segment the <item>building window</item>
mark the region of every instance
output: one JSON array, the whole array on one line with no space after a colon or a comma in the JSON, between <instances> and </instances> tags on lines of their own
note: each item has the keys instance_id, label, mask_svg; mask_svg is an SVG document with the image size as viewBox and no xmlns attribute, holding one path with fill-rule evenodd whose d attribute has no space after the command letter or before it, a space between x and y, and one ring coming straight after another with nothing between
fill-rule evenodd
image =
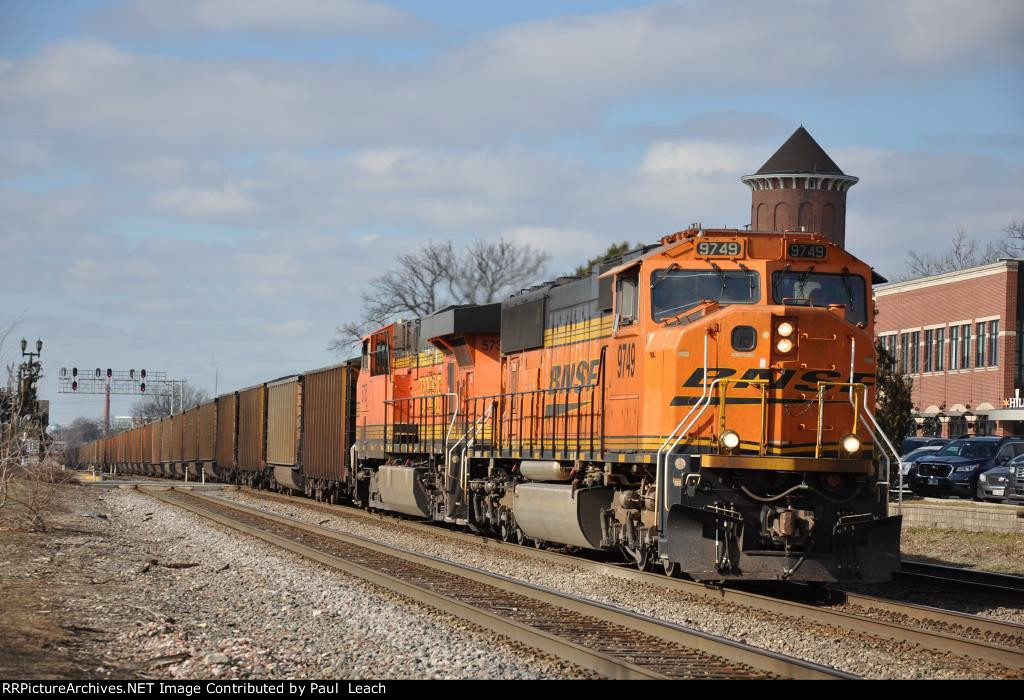
<instances>
[{"instance_id":1,"label":"building window","mask_svg":"<svg viewBox=\"0 0 1024 700\"><path fill-rule=\"evenodd\" d=\"M970 361L971 357L970 348L970 342L971 326L969 323L961 325L961 369L969 369L971 366Z\"/></svg>"},{"instance_id":2,"label":"building window","mask_svg":"<svg viewBox=\"0 0 1024 700\"><path fill-rule=\"evenodd\" d=\"M934 331L930 329L924 331L924 372L927 373L933 371L934 361Z\"/></svg>"},{"instance_id":3,"label":"building window","mask_svg":"<svg viewBox=\"0 0 1024 700\"><path fill-rule=\"evenodd\" d=\"M909 368L909 333L904 332L900 334L899 345L899 357L898 368L900 373L907 373Z\"/></svg>"},{"instance_id":4,"label":"building window","mask_svg":"<svg viewBox=\"0 0 1024 700\"><path fill-rule=\"evenodd\" d=\"M998 347L999 331L999 320L989 321L988 335L989 335L988 365L993 367L998 366L999 360L999 351Z\"/></svg>"},{"instance_id":5,"label":"building window","mask_svg":"<svg viewBox=\"0 0 1024 700\"><path fill-rule=\"evenodd\" d=\"M950 347L949 370L956 370L960 368L961 347L960 326L950 326Z\"/></svg>"},{"instance_id":6,"label":"building window","mask_svg":"<svg viewBox=\"0 0 1024 700\"><path fill-rule=\"evenodd\" d=\"M910 374L919 374L920 370L919 358L920 358L920 331L915 331L910 333Z\"/></svg>"},{"instance_id":7,"label":"building window","mask_svg":"<svg viewBox=\"0 0 1024 700\"><path fill-rule=\"evenodd\" d=\"M978 322L976 325L976 358L975 367L986 367L986 332L987 322Z\"/></svg>"},{"instance_id":8,"label":"building window","mask_svg":"<svg viewBox=\"0 0 1024 700\"><path fill-rule=\"evenodd\" d=\"M936 373L944 371L945 363L945 328L940 328L935 330L936 336L936 345L935 368Z\"/></svg>"}]
</instances>

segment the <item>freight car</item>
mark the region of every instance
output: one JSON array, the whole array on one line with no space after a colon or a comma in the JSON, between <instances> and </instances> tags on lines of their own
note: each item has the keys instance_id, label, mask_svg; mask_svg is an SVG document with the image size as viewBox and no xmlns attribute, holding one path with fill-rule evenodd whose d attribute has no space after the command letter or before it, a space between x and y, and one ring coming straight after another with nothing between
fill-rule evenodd
<instances>
[{"instance_id":1,"label":"freight car","mask_svg":"<svg viewBox=\"0 0 1024 700\"><path fill-rule=\"evenodd\" d=\"M363 338L361 357L339 366L270 382L216 400L219 406L234 403L233 429L217 415L215 431L216 476L239 483L297 491L328 501L348 500L367 508L449 523L511 541L620 553L638 566L701 579L886 580L899 565L900 517L887 514L891 446L872 416L874 359L871 267L816 234L690 229L606 262L589 277L556 279L495 304L456 306L377 329ZM153 425L153 443L176 436L174 418Z\"/></svg>"}]
</instances>

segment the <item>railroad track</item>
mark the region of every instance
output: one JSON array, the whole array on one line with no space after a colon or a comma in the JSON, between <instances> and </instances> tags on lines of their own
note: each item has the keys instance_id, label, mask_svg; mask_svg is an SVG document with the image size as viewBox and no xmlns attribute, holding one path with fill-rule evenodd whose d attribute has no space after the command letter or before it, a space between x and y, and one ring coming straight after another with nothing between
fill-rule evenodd
<instances>
[{"instance_id":1,"label":"railroad track","mask_svg":"<svg viewBox=\"0 0 1024 700\"><path fill-rule=\"evenodd\" d=\"M507 553L513 551L520 556L544 560L560 566L572 566L592 572L656 586L692 597L719 600L773 614L786 616L891 640L913 642L927 649L980 659L1016 670L1024 669L1024 625L845 591L830 591L831 601L810 603L801 597L801 589L792 586L766 593L737 588L717 587L680 579L671 579L659 574L639 571L628 566L550 551L509 544L473 534L440 528L436 525L367 512L353 507L320 503L309 499L242 487L241 491L255 497L320 511L342 518L351 518L396 526L437 536L440 532L454 540Z\"/></svg>"},{"instance_id":2,"label":"railroad track","mask_svg":"<svg viewBox=\"0 0 1024 700\"><path fill-rule=\"evenodd\" d=\"M141 487L149 495L246 534L399 593L507 637L615 679L749 678L850 679L856 676L627 611L469 567L351 535L329 530L219 499L183 491Z\"/></svg>"},{"instance_id":3,"label":"railroad track","mask_svg":"<svg viewBox=\"0 0 1024 700\"><path fill-rule=\"evenodd\" d=\"M966 586L972 588L1024 596L1024 577L993 572L980 571L914 561L902 560L902 570L898 575L900 579L948 585Z\"/></svg>"}]
</instances>

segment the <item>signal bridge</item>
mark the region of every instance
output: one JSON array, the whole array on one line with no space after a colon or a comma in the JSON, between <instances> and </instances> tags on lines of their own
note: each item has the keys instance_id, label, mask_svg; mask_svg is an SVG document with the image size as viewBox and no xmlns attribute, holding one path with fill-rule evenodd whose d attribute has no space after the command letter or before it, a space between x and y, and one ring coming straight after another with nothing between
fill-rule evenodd
<instances>
[{"instance_id":1,"label":"signal bridge","mask_svg":"<svg viewBox=\"0 0 1024 700\"><path fill-rule=\"evenodd\" d=\"M96 368L94 372L80 372L76 366L69 370L65 367L60 369L58 393L65 394L101 394L105 396L104 426L106 435L110 436L110 395L141 395L168 396L172 398L177 394L179 413L183 408L184 380L169 379L166 372L159 371L149 372L144 369L117 370Z\"/></svg>"}]
</instances>

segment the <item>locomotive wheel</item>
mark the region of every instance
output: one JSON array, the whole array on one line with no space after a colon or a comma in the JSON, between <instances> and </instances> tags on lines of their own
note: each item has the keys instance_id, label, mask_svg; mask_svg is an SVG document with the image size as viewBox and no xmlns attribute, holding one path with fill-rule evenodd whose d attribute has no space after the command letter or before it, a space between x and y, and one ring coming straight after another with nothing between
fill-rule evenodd
<instances>
[{"instance_id":1,"label":"locomotive wheel","mask_svg":"<svg viewBox=\"0 0 1024 700\"><path fill-rule=\"evenodd\" d=\"M520 545L525 546L529 541L527 537L523 531L517 526L515 528L515 541Z\"/></svg>"},{"instance_id":2,"label":"locomotive wheel","mask_svg":"<svg viewBox=\"0 0 1024 700\"><path fill-rule=\"evenodd\" d=\"M670 578L679 578L680 574L680 567L678 563L666 560L663 562L664 574Z\"/></svg>"}]
</instances>

